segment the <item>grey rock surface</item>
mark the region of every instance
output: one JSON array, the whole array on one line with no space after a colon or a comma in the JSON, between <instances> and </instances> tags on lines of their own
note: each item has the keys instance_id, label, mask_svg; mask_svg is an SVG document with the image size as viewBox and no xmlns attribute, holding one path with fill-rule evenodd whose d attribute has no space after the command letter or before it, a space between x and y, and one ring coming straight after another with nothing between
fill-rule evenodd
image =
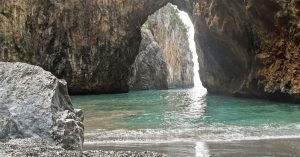
<instances>
[{"instance_id":1,"label":"grey rock surface","mask_svg":"<svg viewBox=\"0 0 300 157\"><path fill-rule=\"evenodd\" d=\"M58 80L55 76L39 67L23 63L16 63L0 62L0 141L6 142L12 139L25 138L42 138L68 149L82 149L83 139L83 114L81 110L75 110L72 105L67 90L67 83L63 80Z\"/></svg>"},{"instance_id":2,"label":"grey rock surface","mask_svg":"<svg viewBox=\"0 0 300 157\"><path fill-rule=\"evenodd\" d=\"M140 90L161 89L168 89L168 81L167 83L168 73L167 64L164 59L162 50L158 43L155 40L150 30L146 29L145 28L142 32L142 34L143 40L141 41L140 50L139 54L138 55L132 68L132 73L133 75L130 81L130 86L131 90Z\"/></svg>"},{"instance_id":3,"label":"grey rock surface","mask_svg":"<svg viewBox=\"0 0 300 157\"><path fill-rule=\"evenodd\" d=\"M189 47L188 28L182 21L179 16L179 11L174 5L169 4L148 17L148 19L141 29L142 35L142 39L138 55L135 60L135 62L132 67L133 70L129 85L132 90L162 89L182 88L193 87L193 79L194 75L193 71L194 67L192 53Z\"/></svg>"}]
</instances>

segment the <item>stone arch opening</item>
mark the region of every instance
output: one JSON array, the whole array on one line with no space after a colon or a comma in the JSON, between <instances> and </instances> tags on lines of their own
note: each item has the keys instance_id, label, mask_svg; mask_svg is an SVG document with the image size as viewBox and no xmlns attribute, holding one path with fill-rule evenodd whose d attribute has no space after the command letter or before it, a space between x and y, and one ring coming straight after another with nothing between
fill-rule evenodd
<instances>
[{"instance_id":1,"label":"stone arch opening","mask_svg":"<svg viewBox=\"0 0 300 157\"><path fill-rule=\"evenodd\" d=\"M205 93L205 89L202 85L199 75L199 69L198 56L196 52L196 48L194 38L194 33L195 33L193 24L189 16L186 12L179 10L178 7L170 3L169 3L148 17L147 21L142 25L141 29L142 39L138 54L132 67L132 75L129 82L130 90L172 89L177 88L190 88L194 87L204 92L200 93Z\"/></svg>"},{"instance_id":2,"label":"stone arch opening","mask_svg":"<svg viewBox=\"0 0 300 157\"><path fill-rule=\"evenodd\" d=\"M198 70L195 74L194 67L194 58L195 46L192 52L191 46L190 37L194 38L190 34L190 27L193 27L192 24L190 26L185 23L189 20L188 14L185 17L187 21L183 21L183 15L178 8L170 3L167 4L167 5L157 11L153 14L149 16L147 21L142 25L141 29L142 39L138 54L132 67L132 76L130 79L129 85L131 90L167 89L180 88L190 88L194 86L194 76L198 74Z\"/></svg>"},{"instance_id":3,"label":"stone arch opening","mask_svg":"<svg viewBox=\"0 0 300 157\"><path fill-rule=\"evenodd\" d=\"M296 76L291 72L293 68L285 65L285 62L296 63L295 59L286 56L292 56L296 57L293 52L299 52L299 46L295 32L297 32L299 15L294 11L299 9L299 5L292 0L286 8L286 4L271 0L261 3L255 0L241 1L240 0L228 1L206 0L208 1L192 0L172 0L171 3L175 5L180 9L186 11L190 16L195 27L195 38L200 67L200 74L203 85L207 88L210 93L249 97L256 97L282 101L298 101L297 96L299 92L296 80L288 76L291 75ZM290 23L289 25L285 20L288 11ZM281 51L281 55L276 55ZM284 67L283 69L274 67ZM293 85L290 86L291 81Z\"/></svg>"},{"instance_id":4,"label":"stone arch opening","mask_svg":"<svg viewBox=\"0 0 300 157\"><path fill-rule=\"evenodd\" d=\"M251 53L251 48L246 47L253 41L247 37L251 31L246 27L247 23L244 21L233 22L231 18L241 18L239 17L231 17L233 12L237 10L231 10L231 7L238 5L243 6L245 2L230 2L226 5L225 2L218 2L214 1L208 2L189 1L187 0L181 1L174 0L170 2L175 5L180 9L186 11L190 16L195 26L196 31L195 36L197 51L198 56L199 54L200 71L204 86L208 88L210 92L225 94L235 94L239 92L239 90L243 90L245 84L243 82L251 70L253 57ZM210 19L209 14L213 14L216 19ZM229 21L223 21L226 16L230 16ZM223 5L227 6L220 10L217 8ZM238 39L232 39L232 34ZM236 15L240 17L244 15ZM245 53L238 53L240 52L247 52ZM225 33L231 33L229 35Z\"/></svg>"}]
</instances>

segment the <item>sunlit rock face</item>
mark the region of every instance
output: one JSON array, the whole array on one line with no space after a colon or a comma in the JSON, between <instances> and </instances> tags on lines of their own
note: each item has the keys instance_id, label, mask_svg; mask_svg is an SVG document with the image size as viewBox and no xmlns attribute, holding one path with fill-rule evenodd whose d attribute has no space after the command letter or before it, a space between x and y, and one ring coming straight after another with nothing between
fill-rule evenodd
<instances>
[{"instance_id":1,"label":"sunlit rock face","mask_svg":"<svg viewBox=\"0 0 300 157\"><path fill-rule=\"evenodd\" d=\"M66 79L71 93L94 93L117 92L124 92L128 91L128 82L130 67L133 63L138 52L141 39L140 27L146 20L148 16L166 4L166 0L148 1L150 0L132 0L128 1L120 0L89 0L85 1L77 0L30 0L26 1L22 0L0 0L0 61L20 61L38 65L50 71L58 77Z\"/></svg>"},{"instance_id":2,"label":"sunlit rock face","mask_svg":"<svg viewBox=\"0 0 300 157\"><path fill-rule=\"evenodd\" d=\"M151 15L141 29L143 38L141 43L139 53L133 66L133 75L130 83L131 89L136 90L159 89L182 88L193 87L193 66L192 53L189 47L188 36L188 29L181 20L178 13L179 13L175 6L168 4L168 5L156 12L155 14Z\"/></svg>"}]
</instances>

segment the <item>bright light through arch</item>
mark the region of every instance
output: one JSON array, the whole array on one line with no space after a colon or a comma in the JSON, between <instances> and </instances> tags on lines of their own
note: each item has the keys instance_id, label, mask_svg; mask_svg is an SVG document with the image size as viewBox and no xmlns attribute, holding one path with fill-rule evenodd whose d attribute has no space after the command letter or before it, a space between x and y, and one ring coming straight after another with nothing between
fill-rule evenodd
<instances>
[{"instance_id":1,"label":"bright light through arch","mask_svg":"<svg viewBox=\"0 0 300 157\"><path fill-rule=\"evenodd\" d=\"M196 51L196 46L195 42L194 37L195 32L193 24L189 16L186 12L182 11L179 10L179 15L185 25L187 25L189 30L188 34L189 38L189 42L190 48L193 54L194 70L194 82L195 88L197 91L201 91L201 93L206 93L207 91L203 86L201 80L200 81L199 68L198 55Z\"/></svg>"}]
</instances>

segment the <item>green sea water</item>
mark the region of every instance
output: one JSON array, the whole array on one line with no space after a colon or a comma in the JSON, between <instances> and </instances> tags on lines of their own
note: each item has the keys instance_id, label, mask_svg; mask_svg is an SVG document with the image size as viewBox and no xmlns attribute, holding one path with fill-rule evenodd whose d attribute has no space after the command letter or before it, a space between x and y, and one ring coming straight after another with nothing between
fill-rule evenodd
<instances>
[{"instance_id":1,"label":"green sea water","mask_svg":"<svg viewBox=\"0 0 300 157\"><path fill-rule=\"evenodd\" d=\"M140 130L178 130L190 129L208 131L213 129L223 136L220 140L229 140L233 133L240 136L247 137L260 137L260 135L271 136L296 136L300 135L300 105L296 104L286 104L260 100L244 99L204 94L195 94L198 93L191 89L184 90L141 91L122 94L109 95L73 96L72 100L76 107L83 109L85 113L86 132L97 132L97 130L127 130L131 131ZM203 139L210 140L217 140L218 136L213 139L213 135ZM233 132L226 137L226 131Z\"/></svg>"},{"instance_id":2,"label":"green sea water","mask_svg":"<svg viewBox=\"0 0 300 157\"><path fill-rule=\"evenodd\" d=\"M200 92L195 89L181 89L179 90L145 91L137 91L124 94L104 95L73 96L72 101L75 106L84 110L85 116L86 143L94 143L113 146L118 144L137 145L168 143L181 143L220 142L271 139L300 138L300 105L296 104L280 103L251 99L245 99L213 95L209 95L203 92Z\"/></svg>"}]
</instances>

